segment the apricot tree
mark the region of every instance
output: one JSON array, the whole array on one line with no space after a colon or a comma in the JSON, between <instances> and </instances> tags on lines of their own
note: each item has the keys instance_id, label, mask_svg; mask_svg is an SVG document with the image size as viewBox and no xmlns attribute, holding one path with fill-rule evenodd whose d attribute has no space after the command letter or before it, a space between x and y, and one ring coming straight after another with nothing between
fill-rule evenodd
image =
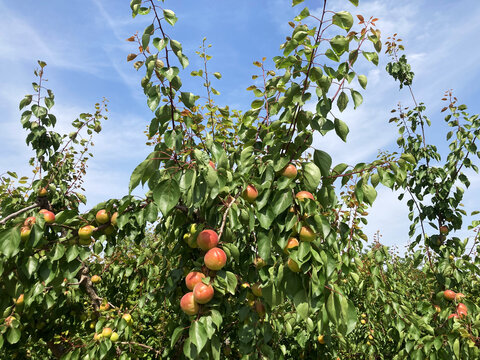
<instances>
[{"instance_id":1,"label":"apricot tree","mask_svg":"<svg viewBox=\"0 0 480 360\"><path fill-rule=\"evenodd\" d=\"M192 76L201 78L207 101L183 88L181 79L190 63L179 42L168 35L167 27L177 25L177 16L161 2L131 0L132 17L146 16L150 25L127 39L137 49L126 57L143 76L140 82L153 115L147 131L153 152L135 168L130 179L129 194L120 199L109 199L82 213L78 205L86 200L81 187L93 134L101 129L106 103L96 104L94 114L82 114L72 124L75 130L66 136L55 132L54 95L42 85L46 63L40 61L33 93L20 102L22 126L28 131L27 142L35 151L36 177L29 182L13 173L2 175L0 202L0 306L3 314L0 329L0 355L39 358L85 359L176 358L205 359L236 358L252 359L331 358L478 358L478 260L475 249L467 253L467 243L448 234L461 226L465 213L460 208L463 191L457 183L469 184L462 168L478 169L471 159L477 156L478 116L470 116L450 93L446 98L451 114L446 119L456 136L446 163L442 165L436 148L426 142L428 120L422 104L398 112L400 153L384 154L370 163L336 164L326 151L312 147L314 136L338 136L346 142L349 128L340 118L350 102L359 107L368 78L355 70L361 60L377 65L383 44L374 18L329 11L323 0L319 18L304 7L290 23L292 30L270 70L263 59L254 63L258 70L249 89L255 98L246 112L216 105L213 97L219 94L210 81L222 75L208 70L210 56L204 43L199 53L205 68L191 71ZM361 225L367 222L367 208L374 203L378 184L408 193L412 236L422 227L409 252L400 257L378 243L366 249ZM387 41L387 52L393 57L386 70L405 87L410 87L414 76L395 38ZM130 194L139 184L149 189L141 200ZM454 302L443 299L445 289L455 292ZM306 105L315 104L315 111L306 110ZM454 310L457 319L448 319ZM293 7L304 1L293 0Z\"/></svg>"}]
</instances>

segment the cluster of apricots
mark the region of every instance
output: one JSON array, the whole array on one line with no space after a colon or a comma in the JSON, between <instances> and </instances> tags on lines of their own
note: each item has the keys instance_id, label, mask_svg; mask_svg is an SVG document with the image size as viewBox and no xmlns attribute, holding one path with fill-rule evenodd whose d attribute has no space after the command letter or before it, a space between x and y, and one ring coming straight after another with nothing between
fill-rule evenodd
<instances>
[{"instance_id":1,"label":"cluster of apricots","mask_svg":"<svg viewBox=\"0 0 480 360\"><path fill-rule=\"evenodd\" d=\"M110 218L110 214L104 209L98 211L95 218L98 225L102 227L103 233L107 235L111 235L114 231L114 227L116 223L118 215L118 212L115 212ZM92 241L92 237L93 233L96 229L96 227L92 225L87 225L82 227L78 230L79 244L82 245L90 245Z\"/></svg>"},{"instance_id":2,"label":"cluster of apricots","mask_svg":"<svg viewBox=\"0 0 480 360\"><path fill-rule=\"evenodd\" d=\"M201 272L193 271L186 276L185 281L187 287L190 291L183 296L180 301L180 307L187 315L194 315L198 313L200 309L200 304L206 304L211 301L214 295L214 289L212 285L204 283L202 279L206 278L205 274ZM215 231L207 229L200 232L196 239L196 246L190 245L192 247L197 247L206 252L204 256L204 263L207 269L214 271L218 271L224 267L226 263L227 257L225 253L221 248L217 247L218 243L218 235ZM192 225L191 230L195 231L195 227ZM193 237L191 233L189 237Z\"/></svg>"},{"instance_id":3,"label":"cluster of apricots","mask_svg":"<svg viewBox=\"0 0 480 360\"><path fill-rule=\"evenodd\" d=\"M101 332L97 333L94 333L93 338L96 341L100 341L103 339L108 339L112 342L116 342L119 340L120 336L117 332L113 331L113 329L109 327L104 327ZM128 313L122 314L122 318L127 324L129 327L132 323L132 316ZM90 326L93 330L95 327L95 322L91 322Z\"/></svg>"},{"instance_id":4,"label":"cluster of apricots","mask_svg":"<svg viewBox=\"0 0 480 360\"><path fill-rule=\"evenodd\" d=\"M184 235L184 241L192 248L199 248L207 253L204 256L204 262L207 269L214 271L220 270L226 263L226 255L223 250L217 247L218 241L218 236L216 232L212 230L203 230L195 238L196 230L196 224L192 224L189 232ZM204 282L206 277L204 273L196 271L192 271L187 275L185 280L187 288L192 291L185 294L180 301L180 307L186 314L191 315L199 314L200 306L198 305L208 303L214 297L214 289L212 285ZM308 226L302 226L299 232L290 237L283 251L288 255L291 249L299 246L299 240L305 242L313 242L316 238L316 233ZM243 191L242 196L248 203L253 204L258 196L258 191L253 184L249 184ZM288 164L280 174L293 180L297 175L297 170L294 164ZM265 309L263 303L258 299L254 300L250 299L251 304L261 316L265 314ZM301 191L296 194L297 201L303 201L307 199L315 200L314 195L307 191ZM290 270L294 272L300 272L300 266L290 257L286 263ZM251 287L253 294L257 297L261 297L261 288L259 282ZM257 268L262 267L260 262L265 263L263 259L257 258L254 263ZM210 160L210 166L215 170L215 164ZM293 207L290 211L296 211Z\"/></svg>"},{"instance_id":5,"label":"cluster of apricots","mask_svg":"<svg viewBox=\"0 0 480 360\"><path fill-rule=\"evenodd\" d=\"M35 216L31 216L26 218L20 230L20 236L22 241L25 241L29 239L31 233L31 229L33 225L34 225L36 221L36 217ZM43 216L45 223L50 224L54 223L55 219L55 214L52 212L46 209L41 209L38 214L43 215Z\"/></svg>"},{"instance_id":6,"label":"cluster of apricots","mask_svg":"<svg viewBox=\"0 0 480 360\"><path fill-rule=\"evenodd\" d=\"M467 316L468 312L467 306L464 303L460 302L466 296L462 293L455 293L454 291L450 290L445 290L443 294L444 298L449 301L454 301L457 303L456 308L456 312L449 315L447 319L456 318L461 318ZM438 313L440 309L437 304L435 307Z\"/></svg>"},{"instance_id":7,"label":"cluster of apricots","mask_svg":"<svg viewBox=\"0 0 480 360\"><path fill-rule=\"evenodd\" d=\"M102 227L103 233L107 235L111 235L115 229L118 213L116 211L110 218L110 214L104 209L98 211L95 218L98 225ZM82 245L90 245L93 232L97 229L92 225L88 225L81 227L78 231L79 243ZM22 241L28 240L30 236L32 227L36 221L36 216L30 216L25 220L23 225L20 230L20 236ZM55 215L53 212L46 209L41 209L39 212L43 217L46 224L53 224L55 220ZM41 188L38 193L38 197L47 197L47 192L46 188Z\"/></svg>"},{"instance_id":8,"label":"cluster of apricots","mask_svg":"<svg viewBox=\"0 0 480 360\"><path fill-rule=\"evenodd\" d=\"M289 254L290 250L294 248L299 246L299 241L306 242L311 242L316 239L316 235L314 231L308 226L302 226L299 232L294 231L291 237L288 239L287 244L284 249L285 254ZM314 195L307 191L301 191L296 194L296 198L300 201L304 201L306 199L315 200ZM288 258L287 265L290 270L294 272L300 272L300 267L292 258ZM290 211L295 211L294 208ZM298 240L296 236L300 239ZM293 229L296 230L296 228Z\"/></svg>"}]
</instances>

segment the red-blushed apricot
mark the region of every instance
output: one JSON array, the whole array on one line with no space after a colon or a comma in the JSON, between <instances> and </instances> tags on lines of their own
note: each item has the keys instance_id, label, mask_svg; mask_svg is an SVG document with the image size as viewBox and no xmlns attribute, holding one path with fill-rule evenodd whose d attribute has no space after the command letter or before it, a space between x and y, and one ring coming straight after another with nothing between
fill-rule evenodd
<instances>
[{"instance_id":1,"label":"red-blushed apricot","mask_svg":"<svg viewBox=\"0 0 480 360\"><path fill-rule=\"evenodd\" d=\"M197 314L199 310L199 306L197 302L194 299L193 292L188 292L181 298L180 302L180 306L183 312L187 314L188 315L193 315Z\"/></svg>"},{"instance_id":2,"label":"red-blushed apricot","mask_svg":"<svg viewBox=\"0 0 480 360\"><path fill-rule=\"evenodd\" d=\"M289 258L287 262L287 265L289 269L293 272L300 272L300 268L299 266L293 259Z\"/></svg>"},{"instance_id":3,"label":"red-blushed apricot","mask_svg":"<svg viewBox=\"0 0 480 360\"><path fill-rule=\"evenodd\" d=\"M313 195L310 192L306 191L301 191L296 194L296 198L300 201L302 201L307 198L313 200L315 200Z\"/></svg>"},{"instance_id":4,"label":"red-blushed apricot","mask_svg":"<svg viewBox=\"0 0 480 360\"><path fill-rule=\"evenodd\" d=\"M258 192L256 188L252 185L248 185L246 189L244 190L243 194L243 198L249 202L252 203L255 201L258 196Z\"/></svg>"},{"instance_id":5,"label":"red-blushed apricot","mask_svg":"<svg viewBox=\"0 0 480 360\"><path fill-rule=\"evenodd\" d=\"M467 316L468 310L465 304L461 303L460 302L457 306L457 314L461 317Z\"/></svg>"},{"instance_id":6,"label":"red-blushed apricot","mask_svg":"<svg viewBox=\"0 0 480 360\"><path fill-rule=\"evenodd\" d=\"M287 244L284 249L284 252L287 254L289 254L290 249L292 249L299 246L299 243L297 239L293 237L292 237L288 239Z\"/></svg>"},{"instance_id":7,"label":"red-blushed apricot","mask_svg":"<svg viewBox=\"0 0 480 360\"><path fill-rule=\"evenodd\" d=\"M132 321L132 317L131 314L127 313L126 313L122 315L122 317L129 325Z\"/></svg>"},{"instance_id":8,"label":"red-blushed apricot","mask_svg":"<svg viewBox=\"0 0 480 360\"><path fill-rule=\"evenodd\" d=\"M297 169L294 164L290 164L283 170L282 175L288 178L293 179L297 176Z\"/></svg>"},{"instance_id":9,"label":"red-blushed apricot","mask_svg":"<svg viewBox=\"0 0 480 360\"><path fill-rule=\"evenodd\" d=\"M465 295L462 293L456 293L455 298L456 301L461 301L464 297L465 299Z\"/></svg>"},{"instance_id":10,"label":"red-blushed apricot","mask_svg":"<svg viewBox=\"0 0 480 360\"><path fill-rule=\"evenodd\" d=\"M256 257L254 260L254 266L258 269L260 269L266 266L267 265L265 260L264 259L260 257Z\"/></svg>"},{"instance_id":11,"label":"red-blushed apricot","mask_svg":"<svg viewBox=\"0 0 480 360\"><path fill-rule=\"evenodd\" d=\"M210 166L215 170L216 170L216 166L214 162L210 160L209 163Z\"/></svg>"},{"instance_id":12,"label":"red-blushed apricot","mask_svg":"<svg viewBox=\"0 0 480 360\"><path fill-rule=\"evenodd\" d=\"M454 291L450 290L445 290L443 294L445 299L448 300L453 301L456 297L456 293Z\"/></svg>"},{"instance_id":13,"label":"red-blushed apricot","mask_svg":"<svg viewBox=\"0 0 480 360\"><path fill-rule=\"evenodd\" d=\"M261 283L259 281L251 286L252 293L256 296L258 297L262 297L262 288L260 287Z\"/></svg>"},{"instance_id":14,"label":"red-blushed apricot","mask_svg":"<svg viewBox=\"0 0 480 360\"><path fill-rule=\"evenodd\" d=\"M185 281L186 285L189 290L193 290L195 286L197 284L202 282L202 278L205 278L205 275L203 273L193 271L195 272L191 272L186 276Z\"/></svg>"},{"instance_id":15,"label":"red-blushed apricot","mask_svg":"<svg viewBox=\"0 0 480 360\"><path fill-rule=\"evenodd\" d=\"M22 241L27 241L29 238L31 233L31 229L27 226L23 226L20 231L20 237Z\"/></svg>"},{"instance_id":16,"label":"red-blushed apricot","mask_svg":"<svg viewBox=\"0 0 480 360\"><path fill-rule=\"evenodd\" d=\"M114 226L118 225L117 224L118 212L115 212L112 216L110 220L111 224Z\"/></svg>"},{"instance_id":17,"label":"red-blushed apricot","mask_svg":"<svg viewBox=\"0 0 480 360\"><path fill-rule=\"evenodd\" d=\"M222 269L225 265L226 263L227 257L225 253L222 249L215 247L214 247L207 252L204 257L204 262L208 269L217 271L218 270Z\"/></svg>"},{"instance_id":18,"label":"red-blushed apricot","mask_svg":"<svg viewBox=\"0 0 480 360\"><path fill-rule=\"evenodd\" d=\"M455 313L451 314L448 316L448 319L455 318L453 319L458 318L460 317Z\"/></svg>"},{"instance_id":19,"label":"red-blushed apricot","mask_svg":"<svg viewBox=\"0 0 480 360\"><path fill-rule=\"evenodd\" d=\"M18 298L16 299L15 304L18 306L22 306L24 303L24 294L20 294Z\"/></svg>"},{"instance_id":20,"label":"red-blushed apricot","mask_svg":"<svg viewBox=\"0 0 480 360\"><path fill-rule=\"evenodd\" d=\"M463 303L459 303L457 306L457 310L461 309L467 311L467 306Z\"/></svg>"},{"instance_id":21,"label":"red-blushed apricot","mask_svg":"<svg viewBox=\"0 0 480 360\"><path fill-rule=\"evenodd\" d=\"M199 282L201 283L196 284L193 290L193 294L194 298L195 301L200 304L204 304L208 303L212 299L214 295L214 291L213 286L204 284L205 283Z\"/></svg>"},{"instance_id":22,"label":"red-blushed apricot","mask_svg":"<svg viewBox=\"0 0 480 360\"><path fill-rule=\"evenodd\" d=\"M24 222L24 225L30 227L35 224L36 220L36 217L34 216L30 216L29 218L28 216Z\"/></svg>"},{"instance_id":23,"label":"red-blushed apricot","mask_svg":"<svg viewBox=\"0 0 480 360\"><path fill-rule=\"evenodd\" d=\"M45 209L43 209L38 213L43 214L43 215L45 223L50 224L54 222L55 220L55 214L52 212Z\"/></svg>"},{"instance_id":24,"label":"red-blushed apricot","mask_svg":"<svg viewBox=\"0 0 480 360\"><path fill-rule=\"evenodd\" d=\"M110 327L104 327L102 331L102 335L104 338L108 338L112 335L113 331Z\"/></svg>"},{"instance_id":25,"label":"red-blushed apricot","mask_svg":"<svg viewBox=\"0 0 480 360\"><path fill-rule=\"evenodd\" d=\"M299 235L300 240L306 242L311 242L315 240L316 236L316 235L312 229L310 227L306 226L302 226Z\"/></svg>"},{"instance_id":26,"label":"red-blushed apricot","mask_svg":"<svg viewBox=\"0 0 480 360\"><path fill-rule=\"evenodd\" d=\"M213 248L217 246L218 242L218 236L216 232L212 230L202 230L198 235L196 240L199 248L205 251Z\"/></svg>"},{"instance_id":27,"label":"red-blushed apricot","mask_svg":"<svg viewBox=\"0 0 480 360\"><path fill-rule=\"evenodd\" d=\"M259 300L256 300L254 305L255 309L255 310L260 318L262 318L264 317L266 313L264 304Z\"/></svg>"},{"instance_id":28,"label":"red-blushed apricot","mask_svg":"<svg viewBox=\"0 0 480 360\"><path fill-rule=\"evenodd\" d=\"M96 219L97 223L101 225L104 224L108 223L110 220L110 216L108 212L104 209L102 209L98 211L96 215Z\"/></svg>"},{"instance_id":29,"label":"red-blushed apricot","mask_svg":"<svg viewBox=\"0 0 480 360\"><path fill-rule=\"evenodd\" d=\"M78 234L79 238L83 240L90 239L90 238L93 234L94 226L90 225L88 225L83 227L82 227L78 230Z\"/></svg>"}]
</instances>

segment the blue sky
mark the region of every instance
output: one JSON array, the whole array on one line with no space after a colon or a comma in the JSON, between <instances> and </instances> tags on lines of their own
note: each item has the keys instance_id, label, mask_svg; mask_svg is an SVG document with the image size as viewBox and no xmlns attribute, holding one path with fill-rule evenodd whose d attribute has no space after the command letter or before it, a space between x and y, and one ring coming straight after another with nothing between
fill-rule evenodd
<instances>
[{"instance_id":1,"label":"blue sky","mask_svg":"<svg viewBox=\"0 0 480 360\"><path fill-rule=\"evenodd\" d=\"M108 0L63 1L55 0L39 3L31 0L15 2L0 0L0 72L2 80L0 87L0 154L0 173L11 170L23 175L31 175L27 163L31 153L25 146L25 134L19 122L18 102L29 93L37 58L47 62L48 87L55 91L56 105L53 110L59 120L58 129L68 131L70 122L82 112L92 112L94 104L105 97L109 100L109 118L95 142L94 157L90 162L85 184L89 207L105 199L126 195L130 172L150 151L143 133L152 116L139 85L142 72L137 73L126 59L127 54L135 51L134 46L124 40L147 27L150 16L131 18L128 1ZM434 128L428 136L445 152L443 117L440 113L442 96L446 89L453 89L460 102L468 105L471 113L480 113L479 48L475 37L480 33L480 4L475 0L446 1L410 0L361 0L357 9L346 0L329 0L330 8L379 18L378 24L384 40L395 32L405 41L406 53L416 75L413 88L418 99L426 103ZM245 110L252 100L252 94L244 90L253 83L250 76L257 70L251 63L264 57L270 59L279 53L279 46L292 29L287 24L303 7L291 8L289 0L198 1L178 0L165 2L165 7L174 10L180 19L174 27L167 30L172 37L182 42L184 51L189 56L190 64L182 78L186 90L201 94L203 90L200 81L188 78L190 71L200 68L202 64L195 54L204 36L212 46L209 70L222 72L223 78L213 84L222 94L216 99L219 104ZM332 134L315 140L316 146L332 154L334 163L372 161L380 149L395 150L396 128L388 122L390 111L399 101L410 104L407 92L398 92L398 85L383 71L388 58L384 55L378 68L366 64L360 68L369 78L368 90L363 92L364 102L356 111L348 110L340 116L350 127L348 143L344 144ZM378 229L385 244L402 246L408 242L407 207L396 200L396 195L387 189L379 189L379 196L371 211L367 234L371 237ZM472 185L464 203L468 211L474 210L480 197L480 178L471 174ZM306 1L311 13L319 12L320 1Z\"/></svg>"}]
</instances>

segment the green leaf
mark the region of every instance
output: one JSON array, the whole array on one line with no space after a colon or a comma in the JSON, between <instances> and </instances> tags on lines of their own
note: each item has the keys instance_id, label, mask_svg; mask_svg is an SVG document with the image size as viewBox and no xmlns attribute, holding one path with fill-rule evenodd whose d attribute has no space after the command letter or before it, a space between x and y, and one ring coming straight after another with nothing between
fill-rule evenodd
<instances>
[{"instance_id":1,"label":"green leaf","mask_svg":"<svg viewBox=\"0 0 480 360\"><path fill-rule=\"evenodd\" d=\"M323 151L319 150L315 150L314 153L314 162L316 166L320 169L321 173L322 176L325 177L330 175L330 170L332 163L332 159L329 154Z\"/></svg>"},{"instance_id":2,"label":"green leaf","mask_svg":"<svg viewBox=\"0 0 480 360\"><path fill-rule=\"evenodd\" d=\"M223 321L223 319L219 311L212 309L211 312L211 317L214 324L216 325L217 329L220 329L220 327Z\"/></svg>"},{"instance_id":3,"label":"green leaf","mask_svg":"<svg viewBox=\"0 0 480 360\"><path fill-rule=\"evenodd\" d=\"M460 359L460 342L458 338L456 338L454 342L453 347L454 352L457 359Z\"/></svg>"},{"instance_id":4,"label":"green leaf","mask_svg":"<svg viewBox=\"0 0 480 360\"><path fill-rule=\"evenodd\" d=\"M271 240L271 232L267 233L262 231L260 231L257 236L258 240L258 254L262 259L266 260L270 258L271 254L272 243ZM267 229L269 228L268 226Z\"/></svg>"},{"instance_id":5,"label":"green leaf","mask_svg":"<svg viewBox=\"0 0 480 360\"><path fill-rule=\"evenodd\" d=\"M156 185L153 191L153 198L159 209L162 213L166 217L170 210L177 204L179 200L181 195L178 183L174 180L164 180Z\"/></svg>"},{"instance_id":6,"label":"green leaf","mask_svg":"<svg viewBox=\"0 0 480 360\"><path fill-rule=\"evenodd\" d=\"M130 178L129 189L129 194L138 186L144 174L144 172L148 164L151 160L147 159L146 159L138 165L137 166L132 173Z\"/></svg>"},{"instance_id":7,"label":"green leaf","mask_svg":"<svg viewBox=\"0 0 480 360\"><path fill-rule=\"evenodd\" d=\"M378 65L379 61L379 58L377 53L375 52L363 52L363 54L367 60L372 62L373 64Z\"/></svg>"},{"instance_id":8,"label":"green leaf","mask_svg":"<svg viewBox=\"0 0 480 360\"><path fill-rule=\"evenodd\" d=\"M143 49L146 49L148 47L150 40L150 38L154 31L154 26L155 25L151 24L150 25L146 27L142 36L142 45Z\"/></svg>"},{"instance_id":9,"label":"green leaf","mask_svg":"<svg viewBox=\"0 0 480 360\"><path fill-rule=\"evenodd\" d=\"M192 109L195 105L196 96L193 94L189 92L181 92L180 98L187 108Z\"/></svg>"},{"instance_id":10,"label":"green leaf","mask_svg":"<svg viewBox=\"0 0 480 360\"><path fill-rule=\"evenodd\" d=\"M358 91L351 89L351 94L354 104L354 109L355 109L360 105L361 105L363 101L363 97L362 96Z\"/></svg>"},{"instance_id":11,"label":"green leaf","mask_svg":"<svg viewBox=\"0 0 480 360\"><path fill-rule=\"evenodd\" d=\"M338 35L334 37L334 38L330 40L330 44L335 53L340 55L342 54L349 49L349 41L346 37L339 35Z\"/></svg>"},{"instance_id":12,"label":"green leaf","mask_svg":"<svg viewBox=\"0 0 480 360\"><path fill-rule=\"evenodd\" d=\"M306 0L292 0L292 7L293 7L305 1Z\"/></svg>"},{"instance_id":13,"label":"green leaf","mask_svg":"<svg viewBox=\"0 0 480 360\"><path fill-rule=\"evenodd\" d=\"M197 347L197 352L200 353L203 348L206 344L208 339L206 330L203 324L198 321L194 321L190 328L189 333L189 338L192 343Z\"/></svg>"},{"instance_id":14,"label":"green leaf","mask_svg":"<svg viewBox=\"0 0 480 360\"><path fill-rule=\"evenodd\" d=\"M174 26L178 19L173 11L168 9L164 9L163 12L165 19L170 25Z\"/></svg>"},{"instance_id":15,"label":"green leaf","mask_svg":"<svg viewBox=\"0 0 480 360\"><path fill-rule=\"evenodd\" d=\"M328 297L326 307L328 316L330 320L331 321L335 324L337 324L340 319L340 317L335 305L335 293L332 291Z\"/></svg>"},{"instance_id":16,"label":"green leaf","mask_svg":"<svg viewBox=\"0 0 480 360\"><path fill-rule=\"evenodd\" d=\"M345 142L346 142L346 139L349 132L348 126L341 120L337 118L335 118L334 127L335 125L335 131L338 136Z\"/></svg>"},{"instance_id":17,"label":"green leaf","mask_svg":"<svg viewBox=\"0 0 480 360\"><path fill-rule=\"evenodd\" d=\"M171 348L173 348L175 344L176 344L180 337L182 333L182 332L185 328L182 326L178 326L173 332L171 340Z\"/></svg>"},{"instance_id":18,"label":"green leaf","mask_svg":"<svg viewBox=\"0 0 480 360\"><path fill-rule=\"evenodd\" d=\"M258 99L254 100L251 104L251 108L253 109L257 109L263 106L264 102L264 100L262 99Z\"/></svg>"},{"instance_id":19,"label":"green leaf","mask_svg":"<svg viewBox=\"0 0 480 360\"><path fill-rule=\"evenodd\" d=\"M13 256L18 253L21 239L20 238L20 230L16 227L11 227L11 228L0 231L0 253L2 253L8 258Z\"/></svg>"},{"instance_id":20,"label":"green leaf","mask_svg":"<svg viewBox=\"0 0 480 360\"><path fill-rule=\"evenodd\" d=\"M24 107L29 105L32 101L32 95L26 95L21 101L19 105L19 110L22 110Z\"/></svg>"},{"instance_id":21,"label":"green leaf","mask_svg":"<svg viewBox=\"0 0 480 360\"><path fill-rule=\"evenodd\" d=\"M30 279L37 270L38 264L38 259L37 259L34 257L29 257L24 267L25 272Z\"/></svg>"},{"instance_id":22,"label":"green leaf","mask_svg":"<svg viewBox=\"0 0 480 360\"><path fill-rule=\"evenodd\" d=\"M298 315L299 315L301 319L306 320L308 317L309 312L308 303L304 302L305 303L301 303L296 306L296 311Z\"/></svg>"},{"instance_id":23,"label":"green leaf","mask_svg":"<svg viewBox=\"0 0 480 360\"><path fill-rule=\"evenodd\" d=\"M160 159L158 159L158 152L152 152L145 160L136 167L132 173L130 180L129 187L129 193L135 189L141 181L142 185L148 181L152 175L158 168L160 164Z\"/></svg>"},{"instance_id":24,"label":"green leaf","mask_svg":"<svg viewBox=\"0 0 480 360\"><path fill-rule=\"evenodd\" d=\"M227 291L234 295L238 282L236 275L228 271L226 272L227 290Z\"/></svg>"},{"instance_id":25,"label":"green leaf","mask_svg":"<svg viewBox=\"0 0 480 360\"><path fill-rule=\"evenodd\" d=\"M349 31L353 24L353 18L351 14L349 12L345 11L340 11L333 15L332 20L333 24L334 24L347 31Z\"/></svg>"},{"instance_id":26,"label":"green leaf","mask_svg":"<svg viewBox=\"0 0 480 360\"><path fill-rule=\"evenodd\" d=\"M337 105L340 112L343 112L347 106L347 105L349 101L348 97L344 91L342 91L337 100Z\"/></svg>"},{"instance_id":27,"label":"green leaf","mask_svg":"<svg viewBox=\"0 0 480 360\"><path fill-rule=\"evenodd\" d=\"M303 165L303 170L304 182L306 186L307 190L312 191L316 190L320 182L321 178L321 172L319 167L313 163L310 162Z\"/></svg>"},{"instance_id":28,"label":"green leaf","mask_svg":"<svg viewBox=\"0 0 480 360\"><path fill-rule=\"evenodd\" d=\"M170 39L170 44L172 49L175 54L182 51L182 46L180 42L176 40L172 39Z\"/></svg>"},{"instance_id":29,"label":"green leaf","mask_svg":"<svg viewBox=\"0 0 480 360\"><path fill-rule=\"evenodd\" d=\"M69 247L66 253L66 258L67 262L71 262L73 260L77 257L79 253L78 249L76 245L71 245L73 246Z\"/></svg>"},{"instance_id":30,"label":"green leaf","mask_svg":"<svg viewBox=\"0 0 480 360\"><path fill-rule=\"evenodd\" d=\"M163 39L157 37L155 38L154 38L152 42L154 46L159 50L157 51L162 51L166 46L168 42L168 39Z\"/></svg>"},{"instance_id":31,"label":"green leaf","mask_svg":"<svg viewBox=\"0 0 480 360\"><path fill-rule=\"evenodd\" d=\"M358 6L359 0L349 0L354 6Z\"/></svg>"},{"instance_id":32,"label":"green leaf","mask_svg":"<svg viewBox=\"0 0 480 360\"><path fill-rule=\"evenodd\" d=\"M290 207L293 202L292 195L289 190L284 192L276 192L276 193L273 199L271 206L273 213L277 216L283 212L288 208Z\"/></svg>"},{"instance_id":33,"label":"green leaf","mask_svg":"<svg viewBox=\"0 0 480 360\"><path fill-rule=\"evenodd\" d=\"M327 49L325 53L325 56L331 60L337 62L341 61L340 60L340 57L331 49Z\"/></svg>"},{"instance_id":34,"label":"green leaf","mask_svg":"<svg viewBox=\"0 0 480 360\"><path fill-rule=\"evenodd\" d=\"M364 75L358 75L357 78L360 85L363 89L366 89L367 83L367 77Z\"/></svg>"},{"instance_id":35,"label":"green leaf","mask_svg":"<svg viewBox=\"0 0 480 360\"><path fill-rule=\"evenodd\" d=\"M309 16L310 16L309 9L306 7L301 11L299 15L294 18L295 21L300 21L304 19Z\"/></svg>"},{"instance_id":36,"label":"green leaf","mask_svg":"<svg viewBox=\"0 0 480 360\"><path fill-rule=\"evenodd\" d=\"M10 327L8 330L7 336L7 340L10 344L14 344L18 342L20 340L21 336L21 332L19 328L16 328Z\"/></svg>"},{"instance_id":37,"label":"green leaf","mask_svg":"<svg viewBox=\"0 0 480 360\"><path fill-rule=\"evenodd\" d=\"M404 153L401 155L401 159L403 159L412 164L416 164L416 160L414 156L412 154L408 153Z\"/></svg>"},{"instance_id":38,"label":"green leaf","mask_svg":"<svg viewBox=\"0 0 480 360\"><path fill-rule=\"evenodd\" d=\"M172 82L172 81L179 73L179 69L176 67L171 67L167 69L164 74L168 81Z\"/></svg>"},{"instance_id":39,"label":"green leaf","mask_svg":"<svg viewBox=\"0 0 480 360\"><path fill-rule=\"evenodd\" d=\"M342 296L340 300L340 302L342 313L342 317L345 323L346 327L346 335L348 334L355 329L356 324L357 320L358 317L357 312L355 305L344 296Z\"/></svg>"},{"instance_id":40,"label":"green leaf","mask_svg":"<svg viewBox=\"0 0 480 360\"><path fill-rule=\"evenodd\" d=\"M362 190L363 190L364 198L368 204L373 205L373 203L375 200L377 196L377 192L374 187L369 185L365 185Z\"/></svg>"},{"instance_id":41,"label":"green leaf","mask_svg":"<svg viewBox=\"0 0 480 360\"><path fill-rule=\"evenodd\" d=\"M62 258L65 252L65 247L63 244L57 243L52 251L52 255L51 260L54 261L58 260L58 259Z\"/></svg>"}]
</instances>

